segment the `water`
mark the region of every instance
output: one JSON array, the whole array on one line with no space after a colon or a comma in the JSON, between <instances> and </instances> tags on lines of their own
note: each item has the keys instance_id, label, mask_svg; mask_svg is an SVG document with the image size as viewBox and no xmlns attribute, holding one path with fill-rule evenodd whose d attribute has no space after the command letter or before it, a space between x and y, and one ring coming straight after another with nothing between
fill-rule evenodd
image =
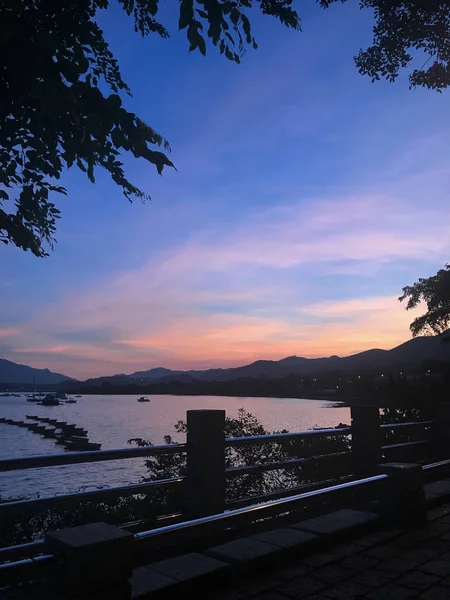
<instances>
[{"instance_id":1,"label":"water","mask_svg":"<svg viewBox=\"0 0 450 600\"><path fill-rule=\"evenodd\" d=\"M0 416L24 421L26 414L46 416L87 428L90 441L102 443L102 449L125 447L130 438L139 437L149 440L154 444L163 443L164 434L172 434L176 441L184 442L184 436L175 433L173 427L178 420L185 419L187 409L225 409L228 416L237 416L238 409L242 407L256 416L268 431L286 429L290 431L299 431L317 427L335 426L341 422L349 424L350 414L348 407L336 407L330 402L298 399L217 397L213 396L150 396L150 403L137 403L137 396L126 395L119 396L89 395L77 399L77 404L66 404L55 407L45 407L27 402L25 396L18 398L0 398ZM41 497L83 490L138 482L145 473L144 459L138 458L123 460L11 472L0 474L0 497ZM26 429L6 424L0 424L0 459L21 457L42 454L60 453L64 450L54 442Z\"/></svg>"}]
</instances>

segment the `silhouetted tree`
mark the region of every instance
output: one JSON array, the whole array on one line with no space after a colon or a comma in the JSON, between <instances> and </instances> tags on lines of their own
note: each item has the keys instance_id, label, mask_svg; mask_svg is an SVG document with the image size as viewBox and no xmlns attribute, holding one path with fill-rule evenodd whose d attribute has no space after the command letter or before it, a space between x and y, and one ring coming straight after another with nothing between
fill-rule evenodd
<instances>
[{"instance_id":1,"label":"silhouetted tree","mask_svg":"<svg viewBox=\"0 0 450 600\"><path fill-rule=\"evenodd\" d=\"M169 145L165 139L135 114L123 108L120 93L131 94L97 21L98 12L111 6L115 0L3 0L0 8L0 240L31 251L37 256L47 256L46 245L51 246L60 212L49 198L52 192L66 194L65 188L57 183L64 169L76 166L93 182L97 166L105 169L129 200L148 197L127 179L121 160L121 152L130 152L154 165L159 173L167 166L174 167L167 155ZM373 44L355 57L357 69L374 80L384 78L393 82L401 69L413 64L423 64L410 73L410 86L423 86L440 91L450 84L450 8L447 2L436 0L359 0L360 7L374 12ZM247 45L257 48L247 13L256 4L263 14L275 17L288 27L300 29L300 22L291 0L180 0L178 29L186 31L190 51L197 50L206 55L207 39L227 58L238 63ZM164 38L169 36L167 29L159 20L159 0L116 0L125 13L133 19L135 31L143 36L154 33ZM316 0L322 7L327 8L339 0Z\"/></svg>"},{"instance_id":2,"label":"silhouetted tree","mask_svg":"<svg viewBox=\"0 0 450 600\"><path fill-rule=\"evenodd\" d=\"M0 240L31 251L37 256L47 256L44 243L52 244L56 221L60 212L49 199L51 191L66 194L65 188L57 183L64 169L77 166L94 182L95 167L102 167L122 189L127 200L147 198L146 194L127 180L120 157L122 151L130 152L137 158L143 158L154 165L160 174L165 166L174 167L167 154L157 148L169 151L169 146L163 137L136 115L122 107L121 92L130 95L130 90L120 74L118 63L111 52L97 21L99 11L110 7L115 0L3 0L0 7ZM247 44L257 48L245 10L251 8L253 1L181 0L179 7L179 29L186 31L190 51L198 50L205 55L207 38L230 60L239 62ZM169 35L167 29L157 19L159 0L117 0L122 9L133 19L135 31L143 36L155 33L166 39ZM264 0L257 4L263 13L277 18L288 27L299 28L299 18L291 6L292 0Z\"/></svg>"},{"instance_id":3,"label":"silhouetted tree","mask_svg":"<svg viewBox=\"0 0 450 600\"><path fill-rule=\"evenodd\" d=\"M413 337L422 333L427 334L438 335L442 334L449 328L450 318L450 265L446 265L445 269L440 269L437 274L428 278L421 278L411 286L405 286L399 301L407 300L406 310L416 308L422 301L426 304L427 310L424 314L418 317L411 323L410 327ZM444 340L448 340L447 336Z\"/></svg>"}]
</instances>

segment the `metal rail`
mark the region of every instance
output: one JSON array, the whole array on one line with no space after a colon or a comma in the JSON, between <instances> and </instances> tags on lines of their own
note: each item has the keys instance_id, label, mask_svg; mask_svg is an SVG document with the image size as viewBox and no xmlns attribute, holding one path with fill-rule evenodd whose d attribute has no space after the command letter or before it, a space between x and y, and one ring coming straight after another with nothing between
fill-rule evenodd
<instances>
[{"instance_id":1,"label":"metal rail","mask_svg":"<svg viewBox=\"0 0 450 600\"><path fill-rule=\"evenodd\" d=\"M178 536L184 532L194 530L198 536L204 526L211 532L211 527L218 524L225 526L230 526L236 521L243 517L250 521L253 517L260 519L268 517L274 514L288 511L297 504L331 494L339 493L352 489L379 483L388 479L388 474L381 474L362 479L343 483L311 491L281 499L274 500L261 504L254 504L250 506L221 513L159 528L135 534L135 539L141 542L149 542L155 540L160 544L162 540L169 539L173 534Z\"/></svg>"},{"instance_id":2,"label":"metal rail","mask_svg":"<svg viewBox=\"0 0 450 600\"><path fill-rule=\"evenodd\" d=\"M0 460L0 472L38 468L86 463L109 461L113 460L155 456L162 454L179 454L187 451L186 444L166 444L155 446L126 448L78 452L73 452L61 454L56 454L42 455L12 459Z\"/></svg>"},{"instance_id":3,"label":"metal rail","mask_svg":"<svg viewBox=\"0 0 450 600\"><path fill-rule=\"evenodd\" d=\"M379 428L386 429L391 429L403 427L420 426L428 426L432 425L435 421L415 421L411 422L401 423L381 424Z\"/></svg>"},{"instance_id":4,"label":"metal rail","mask_svg":"<svg viewBox=\"0 0 450 600\"><path fill-rule=\"evenodd\" d=\"M270 500L274 500L319 489L332 484L343 483L353 480L354 474L349 475L332 480L327 480L309 484L281 489L255 496L247 497L227 502L226 505L229 510L244 507L253 504L266 502Z\"/></svg>"},{"instance_id":5,"label":"metal rail","mask_svg":"<svg viewBox=\"0 0 450 600\"><path fill-rule=\"evenodd\" d=\"M310 461L315 460L320 460L332 458L341 457L345 455L350 456L350 452L341 452L337 453L333 453L302 458L263 464L259 465L246 465L228 468L225 471L227 477L239 476L252 473L265 472L275 470L294 468Z\"/></svg>"},{"instance_id":6,"label":"metal rail","mask_svg":"<svg viewBox=\"0 0 450 600\"><path fill-rule=\"evenodd\" d=\"M285 512L295 505L309 500L313 500L321 496L343 492L347 490L363 486L377 484L387 479L388 475L383 474L363 479L344 483L264 503L233 510L227 512L170 525L134 534L134 539L138 542L137 553L145 552L153 542L160 544L170 541L172 537L190 533L201 534L203 529L207 528L209 533L215 527L226 528L241 518L265 518L274 514ZM0 585L7 585L11 583L21 582L34 578L57 574L59 562L55 556L47 554L0 565Z\"/></svg>"},{"instance_id":7,"label":"metal rail","mask_svg":"<svg viewBox=\"0 0 450 600\"><path fill-rule=\"evenodd\" d=\"M113 498L117 496L123 497L138 494L146 493L160 487L170 487L181 484L185 479L181 477L137 484L133 484L98 490L79 492L51 497L17 501L4 503L0 504L0 518L9 515L20 514L31 510L36 513L60 506L66 506L75 502L78 503L83 501L98 500L102 498Z\"/></svg>"},{"instance_id":8,"label":"metal rail","mask_svg":"<svg viewBox=\"0 0 450 600\"><path fill-rule=\"evenodd\" d=\"M56 574L58 567L58 559L53 555L43 555L29 558L3 564L0 564L0 587L14 583L26 581L35 578L41 578L47 576Z\"/></svg>"},{"instance_id":9,"label":"metal rail","mask_svg":"<svg viewBox=\"0 0 450 600\"><path fill-rule=\"evenodd\" d=\"M429 440L418 440L420 441L405 442L392 444L384 445L380 448L383 450L391 450L395 449L411 447L420 445L429 444Z\"/></svg>"},{"instance_id":10,"label":"metal rail","mask_svg":"<svg viewBox=\"0 0 450 600\"><path fill-rule=\"evenodd\" d=\"M247 436L228 438L225 441L225 446L233 446L252 445L277 442L285 442L292 441L306 437L324 437L346 435L350 435L352 430L350 426L347 428L337 428L301 431L301 432L270 434L265 435Z\"/></svg>"}]
</instances>

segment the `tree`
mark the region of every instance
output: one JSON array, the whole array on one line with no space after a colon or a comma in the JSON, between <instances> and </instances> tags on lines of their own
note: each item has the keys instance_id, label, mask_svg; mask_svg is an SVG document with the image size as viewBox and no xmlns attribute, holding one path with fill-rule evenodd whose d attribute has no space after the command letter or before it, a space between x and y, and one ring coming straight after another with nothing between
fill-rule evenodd
<instances>
[{"instance_id":1,"label":"tree","mask_svg":"<svg viewBox=\"0 0 450 600\"><path fill-rule=\"evenodd\" d=\"M427 312L413 320L410 326L411 332L414 337L422 333L426 334L437 335L443 334L449 328L450 320L450 266L448 263L444 269L440 269L437 274L428 278L421 278L411 286L404 286L402 295L399 299L401 302L408 299L406 307L407 310L413 309L423 302L427 305Z\"/></svg>"},{"instance_id":2,"label":"tree","mask_svg":"<svg viewBox=\"0 0 450 600\"><path fill-rule=\"evenodd\" d=\"M372 9L375 22L373 29L373 43L368 49L360 51L355 57L356 66L361 74L370 76L373 81L383 78L394 83L401 69L413 63L420 66L414 67L409 77L411 87L420 86L441 91L450 85L450 46L448 42L450 38L450 3L445 0L359 0L360 9ZM337 2L345 2L349 0L319 0L320 4L325 8Z\"/></svg>"},{"instance_id":3,"label":"tree","mask_svg":"<svg viewBox=\"0 0 450 600\"><path fill-rule=\"evenodd\" d=\"M239 500L250 504L254 503L253 497L278 490L292 488L303 485L335 480L349 474L351 469L350 463L349 442L346 436L310 437L287 441L234 447L227 446L225 450L225 462L226 468L273 463L300 458L307 459L302 463L293 467L235 476L227 479L226 500L230 502ZM186 457L182 455L160 455L149 458L145 462L148 474L143 481L153 481L186 475ZM241 408L236 417L225 417L225 438L286 433L287 430L269 432L254 415ZM187 434L187 422L179 421L175 426L175 432L183 434ZM152 446L152 442L136 437L128 442L143 446ZM176 443L170 435L166 435L163 440L167 444Z\"/></svg>"},{"instance_id":4,"label":"tree","mask_svg":"<svg viewBox=\"0 0 450 600\"><path fill-rule=\"evenodd\" d=\"M123 108L120 94L130 94L130 90L122 78L117 61L111 52L96 19L99 10L108 8L115 0L2 0L0 9L0 241L11 243L38 256L47 256L46 245L52 246L56 223L60 213L49 197L54 192L66 194L65 188L57 183L65 169L76 165L94 183L96 167L105 169L130 201L134 198L146 199L147 195L127 179L120 157L122 152L130 152L137 158L143 158L155 166L160 175L164 167L174 167L166 154L171 150L166 140L135 114ZM254 0L205 0L196 3L192 0L181 0L179 11L179 29L186 31L190 51L198 50L205 56L207 38L229 59L238 63L248 44L257 48L245 10L251 8ZM135 31L143 36L153 33L167 39L168 31L157 19L159 0L116 0L133 22ZM299 17L291 7L292 0L262 0L258 5L262 13L277 18L287 27L299 28Z\"/></svg>"},{"instance_id":5,"label":"tree","mask_svg":"<svg viewBox=\"0 0 450 600\"><path fill-rule=\"evenodd\" d=\"M1 35L0 40L0 241L13 244L38 256L47 256L46 248L52 244L59 211L49 197L51 193L67 193L58 182L64 169L77 166L94 182L96 167L105 169L130 201L134 198L146 199L147 195L126 178L120 154L127 152L154 165L160 175L164 167L174 167L167 155L170 149L166 140L135 114L123 108L120 94L131 95L96 19L99 9L106 9L116 1L134 22L135 31L143 36L153 33L168 38L167 28L158 20L159 0L3 0L0 6ZM423 54L425 60L420 68L414 68L410 75L410 86L423 86L440 91L450 84L450 5L442 0L359 0L359 7L374 11L373 43L368 49L360 51L354 60L359 71L375 80L383 78L393 82L401 71ZM239 63L247 45L257 47L247 14L255 3L264 14L276 18L287 27L300 29L300 19L289 0L180 0L179 29L186 31L190 51L197 50L205 56L207 39L228 59ZM315 0L323 8L345 0Z\"/></svg>"}]
</instances>

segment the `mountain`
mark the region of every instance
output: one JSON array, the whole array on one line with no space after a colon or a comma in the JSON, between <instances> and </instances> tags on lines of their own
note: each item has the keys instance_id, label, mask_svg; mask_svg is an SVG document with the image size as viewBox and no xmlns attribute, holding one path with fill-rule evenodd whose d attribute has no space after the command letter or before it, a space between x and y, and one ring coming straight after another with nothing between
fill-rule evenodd
<instances>
[{"instance_id":1,"label":"mountain","mask_svg":"<svg viewBox=\"0 0 450 600\"><path fill-rule=\"evenodd\" d=\"M420 366L425 362L431 360L450 362L450 344L443 344L441 336L425 336L411 339L404 343L390 350L373 349L342 358L335 355L329 357L315 358L310 359L296 356L287 357L277 361L267 360L259 360L244 366L235 368L179 371L171 371L170 369L158 368L137 372L129 377L136 379L141 379L147 382L154 382L187 381L191 379L207 381L230 381L242 378L277 379L290 374L311 374L327 371L365 372L378 373L382 370L396 369L405 371L414 369Z\"/></svg>"},{"instance_id":2,"label":"mountain","mask_svg":"<svg viewBox=\"0 0 450 600\"><path fill-rule=\"evenodd\" d=\"M267 360L259 360L244 366L234 368L180 371L159 367L133 373L129 375L122 374L90 379L85 382L89 387L98 387L104 384L121 385L135 384L140 385L156 383L169 383L177 381L181 383L210 382L230 382L239 379L262 379L269 380L282 378L288 375L308 375L328 371L380 374L384 371L397 370L410 371L422 366L427 361L450 362L450 344L442 344L442 337L428 336L414 338L390 350L373 349L345 357L334 356L310 359L296 356L287 357L277 361ZM0 383L32 384L36 376L36 384L50 384L65 383L67 389L78 386L78 382L63 375L51 372L47 369L36 369L0 359Z\"/></svg>"},{"instance_id":3,"label":"mountain","mask_svg":"<svg viewBox=\"0 0 450 600\"><path fill-rule=\"evenodd\" d=\"M74 380L62 374L52 372L47 369L38 369L12 362L5 359L0 359L0 383L5 384L33 384L35 380L36 385L41 385L54 384L65 381Z\"/></svg>"},{"instance_id":4,"label":"mountain","mask_svg":"<svg viewBox=\"0 0 450 600\"><path fill-rule=\"evenodd\" d=\"M133 379L144 379L147 381L154 381L160 379L164 377L176 375L184 373L181 371L174 371L170 369L159 367L144 371L139 371L127 376Z\"/></svg>"}]
</instances>

